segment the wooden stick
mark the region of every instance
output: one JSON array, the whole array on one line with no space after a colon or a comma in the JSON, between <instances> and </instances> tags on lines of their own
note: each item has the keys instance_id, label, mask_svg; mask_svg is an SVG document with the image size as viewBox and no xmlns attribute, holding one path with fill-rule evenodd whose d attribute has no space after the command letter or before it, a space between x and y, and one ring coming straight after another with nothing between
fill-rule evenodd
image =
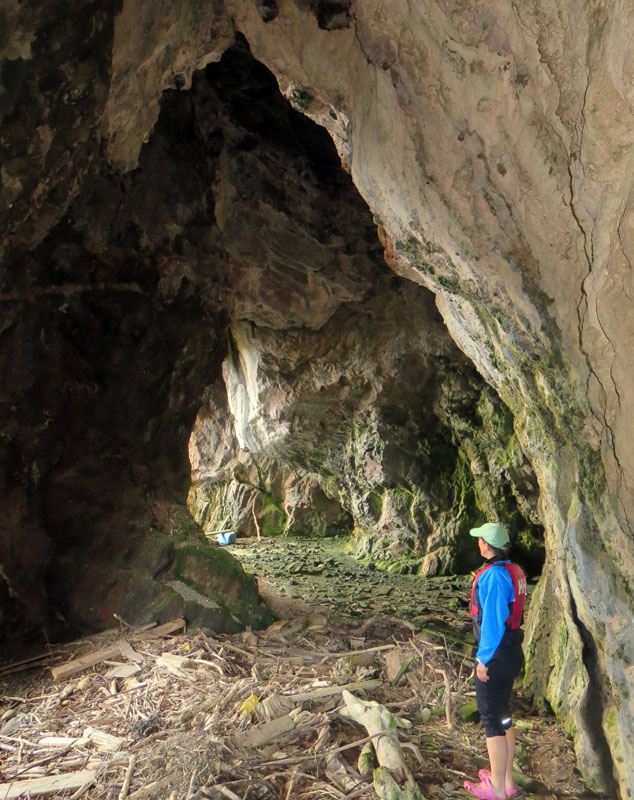
<instances>
[{"instance_id":1,"label":"wooden stick","mask_svg":"<svg viewBox=\"0 0 634 800\"><path fill-rule=\"evenodd\" d=\"M55 775L0 784L0 800L11 800L23 796L38 796L58 793L70 789L76 789L86 786L94 781L96 776L96 770L82 770L71 774L61 775Z\"/></svg>"},{"instance_id":2,"label":"wooden stick","mask_svg":"<svg viewBox=\"0 0 634 800\"><path fill-rule=\"evenodd\" d=\"M74 737L43 736L38 741L38 745L45 747L67 747L75 745L78 746L88 744L90 740L88 738Z\"/></svg>"},{"instance_id":3,"label":"wooden stick","mask_svg":"<svg viewBox=\"0 0 634 800\"><path fill-rule=\"evenodd\" d=\"M31 763L25 768L16 773L12 776L13 780L37 767L41 766L48 763L53 760L60 759L67 755L71 751L72 747L68 747L64 750L55 752L55 753ZM83 757L77 766L85 765L85 757Z\"/></svg>"},{"instance_id":4,"label":"wooden stick","mask_svg":"<svg viewBox=\"0 0 634 800\"><path fill-rule=\"evenodd\" d=\"M143 632L142 638L153 638L156 636L167 635L185 627L187 622L182 618L178 618L170 621L159 626Z\"/></svg>"},{"instance_id":5,"label":"wooden stick","mask_svg":"<svg viewBox=\"0 0 634 800\"><path fill-rule=\"evenodd\" d=\"M228 649L239 653L250 658L253 658L255 654L251 652L247 651L228 642L223 641L221 646Z\"/></svg>"},{"instance_id":6,"label":"wooden stick","mask_svg":"<svg viewBox=\"0 0 634 800\"><path fill-rule=\"evenodd\" d=\"M280 697L299 703L339 694L345 690L352 691L356 691L383 686L383 681L377 678L364 681L351 683L340 686L332 686L319 688L309 692L305 692L296 694L282 695Z\"/></svg>"},{"instance_id":7,"label":"wooden stick","mask_svg":"<svg viewBox=\"0 0 634 800\"><path fill-rule=\"evenodd\" d=\"M298 768L296 767L292 772L290 778L287 782L287 789L286 796L285 800L290 800L294 786L297 780Z\"/></svg>"},{"instance_id":8,"label":"wooden stick","mask_svg":"<svg viewBox=\"0 0 634 800\"><path fill-rule=\"evenodd\" d=\"M320 666L328 660L342 658L359 655L383 651L386 650L393 649L398 645L394 644L390 644L388 645L382 645L364 649L328 653L320 660L319 665Z\"/></svg>"},{"instance_id":9,"label":"wooden stick","mask_svg":"<svg viewBox=\"0 0 634 800\"><path fill-rule=\"evenodd\" d=\"M118 797L118 800L126 800L128 795L132 777L137 758L136 754L132 754L130 757L128 766L126 772L123 785Z\"/></svg>"},{"instance_id":10,"label":"wooden stick","mask_svg":"<svg viewBox=\"0 0 634 800\"><path fill-rule=\"evenodd\" d=\"M121 654L130 660L136 663L143 663L144 659L142 656L133 649L129 642L124 639L120 641Z\"/></svg>"},{"instance_id":11,"label":"wooden stick","mask_svg":"<svg viewBox=\"0 0 634 800\"><path fill-rule=\"evenodd\" d=\"M443 669L435 669L435 673L441 674L444 680L445 690L445 714L448 728L451 730L454 728L451 717L452 713L451 692L451 686L447 671Z\"/></svg>"},{"instance_id":12,"label":"wooden stick","mask_svg":"<svg viewBox=\"0 0 634 800\"><path fill-rule=\"evenodd\" d=\"M239 796L226 787L222 785L215 784L212 788L225 796L231 800L241 800Z\"/></svg>"},{"instance_id":13,"label":"wooden stick","mask_svg":"<svg viewBox=\"0 0 634 800\"><path fill-rule=\"evenodd\" d=\"M79 800L79 798L83 795L90 784L88 783L87 783L82 786L78 788L76 792L71 795L68 799L69 800Z\"/></svg>"},{"instance_id":14,"label":"wooden stick","mask_svg":"<svg viewBox=\"0 0 634 800\"><path fill-rule=\"evenodd\" d=\"M146 797L155 793L160 789L170 783L174 778L170 775L169 775L161 779L148 784L142 787L129 796L128 800L140 800L140 798Z\"/></svg>"},{"instance_id":15,"label":"wooden stick","mask_svg":"<svg viewBox=\"0 0 634 800\"><path fill-rule=\"evenodd\" d=\"M54 680L58 680L66 678L91 666L93 666L105 660L110 659L121 654L119 643L110 646L65 663L59 666L51 668L51 673Z\"/></svg>"},{"instance_id":16,"label":"wooden stick","mask_svg":"<svg viewBox=\"0 0 634 800\"><path fill-rule=\"evenodd\" d=\"M290 764L297 764L309 760L314 760L317 756L322 757L334 753L342 752L346 750L355 748L368 742L386 735L384 731L375 734L331 750L311 752L307 751L304 755L300 756L278 759L271 761L260 762L260 766L276 766Z\"/></svg>"},{"instance_id":17,"label":"wooden stick","mask_svg":"<svg viewBox=\"0 0 634 800\"><path fill-rule=\"evenodd\" d=\"M300 693L296 695L284 695L300 701L305 701L338 694L344 690L363 690L371 688L375 688L383 685L383 681L379 678L374 678L366 681L352 683L341 686L324 687L310 692Z\"/></svg>"},{"instance_id":18,"label":"wooden stick","mask_svg":"<svg viewBox=\"0 0 634 800\"><path fill-rule=\"evenodd\" d=\"M253 502L252 509L252 513L256 530L257 537L257 541L260 542L261 540L261 534L260 529L255 512L254 504Z\"/></svg>"},{"instance_id":19,"label":"wooden stick","mask_svg":"<svg viewBox=\"0 0 634 800\"><path fill-rule=\"evenodd\" d=\"M132 649L127 641L121 640L123 644L119 642L52 668L51 673L54 680L58 680L66 678L89 667L120 655L127 655ZM184 627L186 623L184 619L178 618L141 634L142 638L152 638L172 633Z\"/></svg>"},{"instance_id":20,"label":"wooden stick","mask_svg":"<svg viewBox=\"0 0 634 800\"><path fill-rule=\"evenodd\" d=\"M47 652L39 655L30 657L20 661L10 663L0 666L0 674L5 675L25 670L39 665L39 663L56 657L57 654L52 652Z\"/></svg>"}]
</instances>

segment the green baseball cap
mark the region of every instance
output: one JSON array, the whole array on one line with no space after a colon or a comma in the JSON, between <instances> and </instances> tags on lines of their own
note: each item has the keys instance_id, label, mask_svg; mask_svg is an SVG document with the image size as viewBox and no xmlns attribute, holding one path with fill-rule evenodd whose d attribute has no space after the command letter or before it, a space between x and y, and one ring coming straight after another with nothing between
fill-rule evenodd
<instances>
[{"instance_id":1,"label":"green baseball cap","mask_svg":"<svg viewBox=\"0 0 634 800\"><path fill-rule=\"evenodd\" d=\"M487 522L481 526L470 530L470 535L477 538L481 538L490 545L495 548L502 549L508 545L510 541L509 534L505 527L497 523Z\"/></svg>"}]
</instances>

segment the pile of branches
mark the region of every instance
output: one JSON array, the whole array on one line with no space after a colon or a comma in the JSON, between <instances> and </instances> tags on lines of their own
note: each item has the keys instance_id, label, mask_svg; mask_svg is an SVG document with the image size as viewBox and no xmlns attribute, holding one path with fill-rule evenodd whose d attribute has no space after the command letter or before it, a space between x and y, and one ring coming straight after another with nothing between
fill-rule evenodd
<instances>
[{"instance_id":1,"label":"pile of branches","mask_svg":"<svg viewBox=\"0 0 634 800\"><path fill-rule=\"evenodd\" d=\"M17 695L15 677L0 706L0 800L40 795L131 800L154 797L177 799L281 800L319 798L383 798L387 800L420 800L441 790L452 791L473 775L473 753L456 709L473 704L471 661L441 638L431 639L401 620L378 617L362 622L311 615L274 624L265 631L226 636L197 631L175 635L154 635L125 628L76 642L70 654L75 658L40 673L28 696Z\"/></svg>"}]
</instances>

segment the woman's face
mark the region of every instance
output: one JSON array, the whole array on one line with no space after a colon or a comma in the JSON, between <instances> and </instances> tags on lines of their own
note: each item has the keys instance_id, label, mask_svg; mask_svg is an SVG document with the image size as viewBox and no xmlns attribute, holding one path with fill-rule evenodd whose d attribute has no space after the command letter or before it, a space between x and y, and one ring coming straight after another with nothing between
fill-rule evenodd
<instances>
[{"instance_id":1,"label":"woman's face","mask_svg":"<svg viewBox=\"0 0 634 800\"><path fill-rule=\"evenodd\" d=\"M487 550L488 546L482 537L478 538L478 542L480 553L483 558L487 558Z\"/></svg>"}]
</instances>

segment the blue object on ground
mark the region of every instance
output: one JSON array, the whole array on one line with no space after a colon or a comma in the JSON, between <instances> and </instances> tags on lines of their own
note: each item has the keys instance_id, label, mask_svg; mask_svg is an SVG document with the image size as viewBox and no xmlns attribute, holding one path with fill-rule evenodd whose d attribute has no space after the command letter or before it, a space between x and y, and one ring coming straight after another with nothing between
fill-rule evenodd
<instances>
[{"instance_id":1,"label":"blue object on ground","mask_svg":"<svg viewBox=\"0 0 634 800\"><path fill-rule=\"evenodd\" d=\"M218 544L222 545L226 545L235 543L237 538L235 532L224 532L218 534L216 538Z\"/></svg>"}]
</instances>

